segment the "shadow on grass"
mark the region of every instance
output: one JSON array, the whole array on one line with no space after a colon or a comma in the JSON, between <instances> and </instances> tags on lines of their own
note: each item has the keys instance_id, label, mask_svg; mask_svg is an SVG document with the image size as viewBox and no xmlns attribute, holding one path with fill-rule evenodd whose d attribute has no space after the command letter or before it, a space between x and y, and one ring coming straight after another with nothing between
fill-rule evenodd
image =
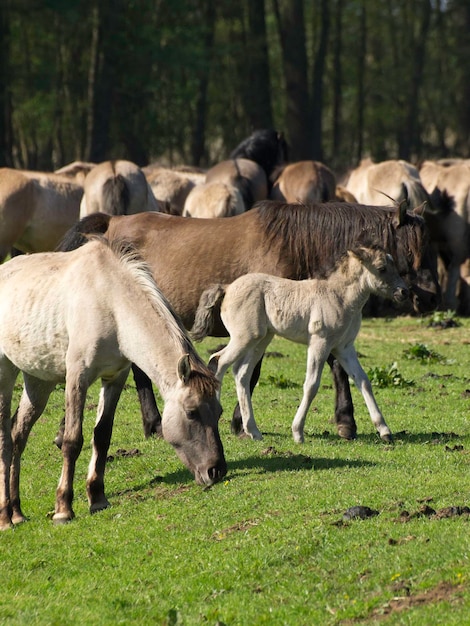
<instances>
[{"instance_id":1,"label":"shadow on grass","mask_svg":"<svg viewBox=\"0 0 470 626\"><path fill-rule=\"evenodd\" d=\"M236 460L228 460L228 471L225 480L233 480L248 471L258 475L281 472L290 472L310 470L318 471L334 469L375 467L377 463L365 460L332 458L326 458L278 450L273 447L269 447L255 455ZM142 492L160 485L165 486L180 486L173 493L188 489L195 482L189 470L182 468L168 474L158 475L146 482L125 490L119 490L109 496L113 497ZM410 433L406 431L401 431L394 434L394 442L418 444L444 445L450 441L461 438L458 434L451 432ZM321 439L354 446L355 441L368 444L382 445L389 450L392 446L383 444L376 433L358 435L358 439L354 441L341 440L335 433L326 433L308 435L307 440L313 441Z\"/></svg>"},{"instance_id":2,"label":"shadow on grass","mask_svg":"<svg viewBox=\"0 0 470 626\"><path fill-rule=\"evenodd\" d=\"M368 461L347 459L313 458L307 455L283 452L270 454L263 456L254 456L234 461L228 461L228 471L225 480L234 480L247 470L257 475L281 472L291 472L309 470L317 471L322 470L359 467L372 467L378 464ZM156 476L148 481L124 490L119 490L107 495L111 497L121 496L145 491L159 485L170 486L180 486L173 493L187 489L195 482L189 470L182 468L176 471L163 475Z\"/></svg>"}]
</instances>

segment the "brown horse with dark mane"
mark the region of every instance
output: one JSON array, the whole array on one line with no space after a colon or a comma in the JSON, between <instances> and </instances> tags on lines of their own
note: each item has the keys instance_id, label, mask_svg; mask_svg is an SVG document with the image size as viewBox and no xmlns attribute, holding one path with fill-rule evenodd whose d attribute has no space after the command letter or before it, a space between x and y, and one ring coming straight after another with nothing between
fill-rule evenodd
<instances>
[{"instance_id":1,"label":"brown horse with dark mane","mask_svg":"<svg viewBox=\"0 0 470 626\"><path fill-rule=\"evenodd\" d=\"M229 283L248 272L263 272L298 280L315 277L325 264L333 262L365 232L381 240L383 248L393 256L399 272L410 288L410 305L418 312L428 312L436 308L440 300L440 291L436 271L436 260L428 241L427 230L422 217L403 208L381 208L338 202L313 205L287 204L265 200L246 213L223 219L192 219L156 213L143 213L130 216L110 216L97 213L81 220L69 232L60 246L61 251L72 249L86 242L86 233L104 233L109 240L126 239L133 243L151 268L157 283L187 328L191 329L202 292L216 282ZM348 377L330 355L328 362L332 368L336 391L335 418L339 435L348 439L357 436ZM134 368L134 373L144 419L144 429L147 435L159 431L159 415L149 380ZM213 336L226 336L227 332L219 318L214 327ZM241 419L237 411L232 421L232 431L241 432ZM252 379L252 391L259 375L258 367Z\"/></svg>"}]
</instances>

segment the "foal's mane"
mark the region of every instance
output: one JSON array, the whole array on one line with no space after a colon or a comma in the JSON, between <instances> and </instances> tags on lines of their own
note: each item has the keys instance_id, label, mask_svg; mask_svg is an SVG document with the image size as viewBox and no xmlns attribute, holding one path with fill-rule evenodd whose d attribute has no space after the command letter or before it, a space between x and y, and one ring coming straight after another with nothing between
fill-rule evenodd
<instances>
[{"instance_id":1,"label":"foal's mane","mask_svg":"<svg viewBox=\"0 0 470 626\"><path fill-rule=\"evenodd\" d=\"M407 213L403 223L398 227L395 223L398 218L398 209L390 207L375 207L339 202L331 202L313 205L296 204L268 201L264 201L256 204L260 230L265 234L267 248L272 246L280 248L279 253L281 258L288 256L294 265L294 274L297 279L304 279L318 274L320 269L328 265L359 239L369 238L378 243L393 256L395 260L405 261L408 266L418 267L421 259L424 228L424 221L421 217ZM399 236L399 229L403 229Z\"/></svg>"},{"instance_id":2,"label":"foal's mane","mask_svg":"<svg viewBox=\"0 0 470 626\"><path fill-rule=\"evenodd\" d=\"M139 287L150 303L155 312L164 320L167 332L176 346L185 354L189 356L191 368L189 379L189 384L193 385L197 390L204 394L213 394L219 386L217 379L204 363L195 350L180 319L175 312L155 281L149 265L144 260L134 245L123 238L110 241L105 237L95 236L90 236L89 240L97 240L110 249L119 261L124 270L130 273L132 281Z\"/></svg>"}]
</instances>

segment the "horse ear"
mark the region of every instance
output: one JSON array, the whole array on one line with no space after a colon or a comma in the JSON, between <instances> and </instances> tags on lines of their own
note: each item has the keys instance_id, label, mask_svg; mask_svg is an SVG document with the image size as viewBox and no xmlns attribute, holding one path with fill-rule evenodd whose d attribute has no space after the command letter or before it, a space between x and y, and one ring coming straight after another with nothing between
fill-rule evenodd
<instances>
[{"instance_id":1,"label":"horse ear","mask_svg":"<svg viewBox=\"0 0 470 626\"><path fill-rule=\"evenodd\" d=\"M420 216L423 216L427 205L427 201L425 201L420 205L418 206L413 209L413 213Z\"/></svg>"},{"instance_id":2,"label":"horse ear","mask_svg":"<svg viewBox=\"0 0 470 626\"><path fill-rule=\"evenodd\" d=\"M353 255L354 256L362 262L363 262L367 261L370 257L370 249L365 246L361 245L356 246L356 247L349 249L348 253Z\"/></svg>"},{"instance_id":3,"label":"horse ear","mask_svg":"<svg viewBox=\"0 0 470 626\"><path fill-rule=\"evenodd\" d=\"M408 202L408 198L407 198L403 200L402 200L399 205L398 207L397 216L395 220L395 225L398 227L403 226L405 222L406 218L407 211L409 206Z\"/></svg>"},{"instance_id":4,"label":"horse ear","mask_svg":"<svg viewBox=\"0 0 470 626\"><path fill-rule=\"evenodd\" d=\"M185 384L187 384L189 380L191 372L191 368L189 354L185 354L179 359L177 368L178 370L178 375L181 381Z\"/></svg>"}]
</instances>

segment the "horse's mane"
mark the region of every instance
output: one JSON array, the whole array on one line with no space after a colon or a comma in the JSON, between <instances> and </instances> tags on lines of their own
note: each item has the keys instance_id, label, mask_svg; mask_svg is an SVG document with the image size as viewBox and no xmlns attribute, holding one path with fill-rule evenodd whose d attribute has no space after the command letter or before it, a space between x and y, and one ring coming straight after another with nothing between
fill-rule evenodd
<instances>
[{"instance_id":1,"label":"horse's mane","mask_svg":"<svg viewBox=\"0 0 470 626\"><path fill-rule=\"evenodd\" d=\"M282 134L272 129L263 129L255 131L248 137L241 142L230 154L230 158L246 158L254 161L260 165L265 171L268 181L275 166L283 162L287 161L287 144Z\"/></svg>"},{"instance_id":2,"label":"horse's mane","mask_svg":"<svg viewBox=\"0 0 470 626\"><path fill-rule=\"evenodd\" d=\"M288 204L280 202L264 201L256 204L259 226L266 237L266 247L278 246L281 241L280 258L288 256L294 265L294 274L297 279L304 279L316 275L359 239L370 238L378 243L392 255L402 271L412 266L418 267L421 259L424 231L424 221L421 217L407 213L402 224L398 228L394 223L397 219L398 209L391 207L376 207L340 202L330 202L316 205ZM404 229L398 236L398 229Z\"/></svg>"},{"instance_id":3,"label":"horse's mane","mask_svg":"<svg viewBox=\"0 0 470 626\"><path fill-rule=\"evenodd\" d=\"M191 373L189 377L189 383L194 386L203 393L212 394L219 387L219 383L213 374L204 363L195 350L179 317L175 312L155 281L149 265L145 262L135 246L123 238L110 241L105 237L89 235L90 241L97 240L110 249L117 258L125 271L129 272L133 283L138 285L147 298L158 315L164 319L169 335L176 346L189 356L191 368Z\"/></svg>"}]
</instances>

